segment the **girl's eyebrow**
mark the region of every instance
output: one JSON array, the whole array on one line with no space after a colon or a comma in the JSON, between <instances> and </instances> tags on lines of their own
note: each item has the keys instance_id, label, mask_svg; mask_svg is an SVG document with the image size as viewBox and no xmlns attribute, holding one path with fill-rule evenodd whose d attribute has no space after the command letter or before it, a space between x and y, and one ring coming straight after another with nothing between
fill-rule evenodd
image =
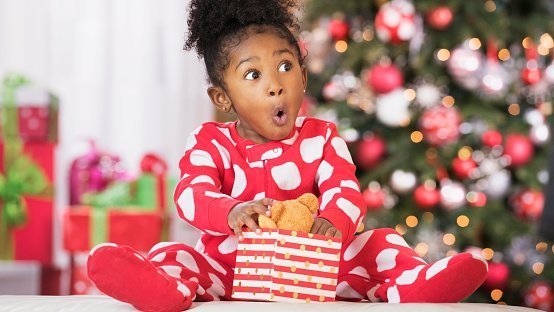
<instances>
[{"instance_id":1,"label":"girl's eyebrow","mask_svg":"<svg viewBox=\"0 0 554 312\"><path fill-rule=\"evenodd\" d=\"M250 57L243 59L240 61L238 63L235 68L235 72L241 64L248 62L252 62L254 60L259 60L259 57L255 56L250 56Z\"/></svg>"},{"instance_id":2,"label":"girl's eyebrow","mask_svg":"<svg viewBox=\"0 0 554 312\"><path fill-rule=\"evenodd\" d=\"M273 56L280 55L284 53L288 53L292 55L293 56L295 55L287 48L282 48L284 49L277 50L273 52Z\"/></svg>"},{"instance_id":3,"label":"girl's eyebrow","mask_svg":"<svg viewBox=\"0 0 554 312\"><path fill-rule=\"evenodd\" d=\"M240 65L247 62L251 62L255 60L259 60L260 58L257 56L251 56L249 57L248 57L239 61L235 68L235 72L237 70ZM295 56L294 55L290 49L286 48L282 48L284 49L277 50L273 52L273 56L281 55L282 54L287 53L291 55L291 56Z\"/></svg>"}]
</instances>

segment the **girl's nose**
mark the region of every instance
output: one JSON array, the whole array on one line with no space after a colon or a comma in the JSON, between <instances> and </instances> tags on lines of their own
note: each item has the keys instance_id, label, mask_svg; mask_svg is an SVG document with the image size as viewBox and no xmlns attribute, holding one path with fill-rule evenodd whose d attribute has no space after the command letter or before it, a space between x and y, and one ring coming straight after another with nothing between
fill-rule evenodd
<instances>
[{"instance_id":1,"label":"girl's nose","mask_svg":"<svg viewBox=\"0 0 554 312\"><path fill-rule=\"evenodd\" d=\"M270 88L268 93L269 93L270 97L271 96L281 95L283 92L283 88L281 86L277 86L277 87Z\"/></svg>"}]
</instances>

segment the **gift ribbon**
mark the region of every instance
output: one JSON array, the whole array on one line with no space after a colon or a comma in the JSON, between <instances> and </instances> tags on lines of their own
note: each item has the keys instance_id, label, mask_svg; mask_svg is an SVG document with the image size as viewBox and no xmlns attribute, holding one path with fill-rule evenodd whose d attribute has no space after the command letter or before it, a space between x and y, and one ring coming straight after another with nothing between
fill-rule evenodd
<instances>
[{"instance_id":1,"label":"gift ribbon","mask_svg":"<svg viewBox=\"0 0 554 312\"><path fill-rule=\"evenodd\" d=\"M2 97L2 119L3 117L2 129L4 161L3 166L5 173L4 175L0 174L0 197L2 201L0 229L0 237L2 240L0 247L0 258L9 259L13 258L13 244L12 229L25 223L27 219L27 215L25 203L23 199L23 195L36 195L46 191L48 184L45 175L37 164L29 157L23 154L23 145L18 133L18 128L17 124L18 120L17 109L15 102L15 90L19 87L30 83L24 77L17 75L9 75L3 80Z\"/></svg>"},{"instance_id":2,"label":"gift ribbon","mask_svg":"<svg viewBox=\"0 0 554 312\"><path fill-rule=\"evenodd\" d=\"M90 211L90 228L89 232L90 246L95 246L98 244L103 243L108 241L109 234L108 231L109 228L108 223L108 211L103 209L92 208L88 211Z\"/></svg>"},{"instance_id":3,"label":"gift ribbon","mask_svg":"<svg viewBox=\"0 0 554 312\"><path fill-rule=\"evenodd\" d=\"M156 194L157 196L156 200L157 202L158 210L162 212L166 210L166 175L168 167L166 162L162 158L155 154L149 153L142 158L140 166L143 173L153 175L157 181L156 186L157 190ZM145 195L136 194L139 196L143 196Z\"/></svg>"}]
</instances>

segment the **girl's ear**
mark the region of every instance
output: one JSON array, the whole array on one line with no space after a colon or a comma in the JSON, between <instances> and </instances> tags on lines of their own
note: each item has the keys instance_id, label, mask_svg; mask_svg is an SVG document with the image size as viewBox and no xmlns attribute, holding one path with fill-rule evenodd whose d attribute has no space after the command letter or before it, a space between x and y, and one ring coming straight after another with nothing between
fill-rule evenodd
<instances>
[{"instance_id":1,"label":"girl's ear","mask_svg":"<svg viewBox=\"0 0 554 312\"><path fill-rule=\"evenodd\" d=\"M232 103L230 99L226 93L223 88L214 86L207 88L208 97L209 96L213 104L219 109L225 112L229 112L231 109Z\"/></svg>"},{"instance_id":2,"label":"girl's ear","mask_svg":"<svg viewBox=\"0 0 554 312\"><path fill-rule=\"evenodd\" d=\"M307 86L307 69L305 65L302 65L301 69L302 71L302 75L303 89L305 93Z\"/></svg>"}]
</instances>

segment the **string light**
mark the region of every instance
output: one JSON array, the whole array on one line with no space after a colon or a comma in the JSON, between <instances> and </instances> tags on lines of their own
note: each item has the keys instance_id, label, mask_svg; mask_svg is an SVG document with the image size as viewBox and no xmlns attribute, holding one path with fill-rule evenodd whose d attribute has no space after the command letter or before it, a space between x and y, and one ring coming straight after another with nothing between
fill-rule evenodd
<instances>
[{"instance_id":1,"label":"string light","mask_svg":"<svg viewBox=\"0 0 554 312\"><path fill-rule=\"evenodd\" d=\"M511 56L509 50L505 48L503 49L501 49L498 53L498 58L503 61L505 61L509 60Z\"/></svg>"},{"instance_id":2,"label":"string light","mask_svg":"<svg viewBox=\"0 0 554 312\"><path fill-rule=\"evenodd\" d=\"M520 105L516 103L513 103L508 106L508 111L511 115L516 116L520 114Z\"/></svg>"},{"instance_id":3,"label":"string light","mask_svg":"<svg viewBox=\"0 0 554 312\"><path fill-rule=\"evenodd\" d=\"M342 40L338 40L335 44L335 50L340 53L344 53L348 49L348 45L346 41Z\"/></svg>"},{"instance_id":4,"label":"string light","mask_svg":"<svg viewBox=\"0 0 554 312\"><path fill-rule=\"evenodd\" d=\"M536 246L536 250L541 253L544 253L548 248L548 244L544 242L538 242Z\"/></svg>"},{"instance_id":5,"label":"string light","mask_svg":"<svg viewBox=\"0 0 554 312\"><path fill-rule=\"evenodd\" d=\"M404 235L407 231L407 227L401 224L397 224L395 228L395 229L400 235Z\"/></svg>"},{"instance_id":6,"label":"string light","mask_svg":"<svg viewBox=\"0 0 554 312\"><path fill-rule=\"evenodd\" d=\"M545 46L541 44L537 47L537 50L540 55L545 56L549 54L549 48L548 48Z\"/></svg>"},{"instance_id":7,"label":"string light","mask_svg":"<svg viewBox=\"0 0 554 312\"><path fill-rule=\"evenodd\" d=\"M494 251L490 248L484 248L481 252L482 255L484 259L488 261L492 259L494 255Z\"/></svg>"},{"instance_id":8,"label":"string light","mask_svg":"<svg viewBox=\"0 0 554 312\"><path fill-rule=\"evenodd\" d=\"M457 222L458 226L464 228L468 226L470 222L470 219L468 217L464 215L460 215L459 217L458 215Z\"/></svg>"},{"instance_id":9,"label":"string light","mask_svg":"<svg viewBox=\"0 0 554 312\"><path fill-rule=\"evenodd\" d=\"M554 41L552 37L547 33L543 33L545 34L541 35L540 40L541 45L548 49L554 48Z\"/></svg>"},{"instance_id":10,"label":"string light","mask_svg":"<svg viewBox=\"0 0 554 312\"><path fill-rule=\"evenodd\" d=\"M522 41L522 46L527 49L528 48L530 48L532 44L532 39L529 37L525 37Z\"/></svg>"},{"instance_id":11,"label":"string light","mask_svg":"<svg viewBox=\"0 0 554 312\"><path fill-rule=\"evenodd\" d=\"M406 225L411 228L416 227L419 221L418 221L417 217L413 216L408 216L406 219Z\"/></svg>"},{"instance_id":12,"label":"string light","mask_svg":"<svg viewBox=\"0 0 554 312\"><path fill-rule=\"evenodd\" d=\"M474 50L478 50L481 46L481 41L477 38L473 38L469 40L468 44L470 49Z\"/></svg>"},{"instance_id":13,"label":"string light","mask_svg":"<svg viewBox=\"0 0 554 312\"><path fill-rule=\"evenodd\" d=\"M366 29L363 31L362 38L366 41L372 41L374 38L374 32L370 29Z\"/></svg>"},{"instance_id":14,"label":"string light","mask_svg":"<svg viewBox=\"0 0 554 312\"><path fill-rule=\"evenodd\" d=\"M426 255L429 249L427 244L422 242L416 245L414 249L419 256L422 257Z\"/></svg>"},{"instance_id":15,"label":"string light","mask_svg":"<svg viewBox=\"0 0 554 312\"><path fill-rule=\"evenodd\" d=\"M411 101L415 99L416 97L416 93L414 89L409 88L404 91L404 97L409 101Z\"/></svg>"},{"instance_id":16,"label":"string light","mask_svg":"<svg viewBox=\"0 0 554 312\"><path fill-rule=\"evenodd\" d=\"M454 105L455 103L455 99L451 96L445 96L444 98L443 96L442 102L443 106L448 107L450 107Z\"/></svg>"},{"instance_id":17,"label":"string light","mask_svg":"<svg viewBox=\"0 0 554 312\"><path fill-rule=\"evenodd\" d=\"M438 60L443 61L443 62L448 60L449 59L451 54L449 50L444 48L438 50L436 56Z\"/></svg>"},{"instance_id":18,"label":"string light","mask_svg":"<svg viewBox=\"0 0 554 312\"><path fill-rule=\"evenodd\" d=\"M454 244L456 240L455 236L451 233L445 233L447 234L443 235L443 240L444 244L450 246Z\"/></svg>"},{"instance_id":19,"label":"string light","mask_svg":"<svg viewBox=\"0 0 554 312\"><path fill-rule=\"evenodd\" d=\"M424 221L424 222L429 223L430 223L434 220L434 216L432 212L427 212L423 213L422 217Z\"/></svg>"},{"instance_id":20,"label":"string light","mask_svg":"<svg viewBox=\"0 0 554 312\"><path fill-rule=\"evenodd\" d=\"M535 274L539 275L543 272L544 268L544 263L538 262L537 262L533 264L532 269Z\"/></svg>"},{"instance_id":21,"label":"string light","mask_svg":"<svg viewBox=\"0 0 554 312\"><path fill-rule=\"evenodd\" d=\"M410 137L413 143L418 143L422 142L423 138L423 136L422 132L416 130L411 133Z\"/></svg>"},{"instance_id":22,"label":"string light","mask_svg":"<svg viewBox=\"0 0 554 312\"><path fill-rule=\"evenodd\" d=\"M490 13L494 12L496 10L496 6L495 2L491 0L487 0L484 5L486 11Z\"/></svg>"},{"instance_id":23,"label":"string light","mask_svg":"<svg viewBox=\"0 0 554 312\"><path fill-rule=\"evenodd\" d=\"M451 257L456 255L459 253L455 250L449 250L446 254L447 257Z\"/></svg>"},{"instance_id":24,"label":"string light","mask_svg":"<svg viewBox=\"0 0 554 312\"><path fill-rule=\"evenodd\" d=\"M467 146L463 146L458 152L458 157L462 159L463 160L467 160L471 158L472 152L473 151L471 147Z\"/></svg>"},{"instance_id":25,"label":"string light","mask_svg":"<svg viewBox=\"0 0 554 312\"><path fill-rule=\"evenodd\" d=\"M491 291L491 297L494 301L498 301L502 298L503 294L502 290L499 289L495 289Z\"/></svg>"}]
</instances>

